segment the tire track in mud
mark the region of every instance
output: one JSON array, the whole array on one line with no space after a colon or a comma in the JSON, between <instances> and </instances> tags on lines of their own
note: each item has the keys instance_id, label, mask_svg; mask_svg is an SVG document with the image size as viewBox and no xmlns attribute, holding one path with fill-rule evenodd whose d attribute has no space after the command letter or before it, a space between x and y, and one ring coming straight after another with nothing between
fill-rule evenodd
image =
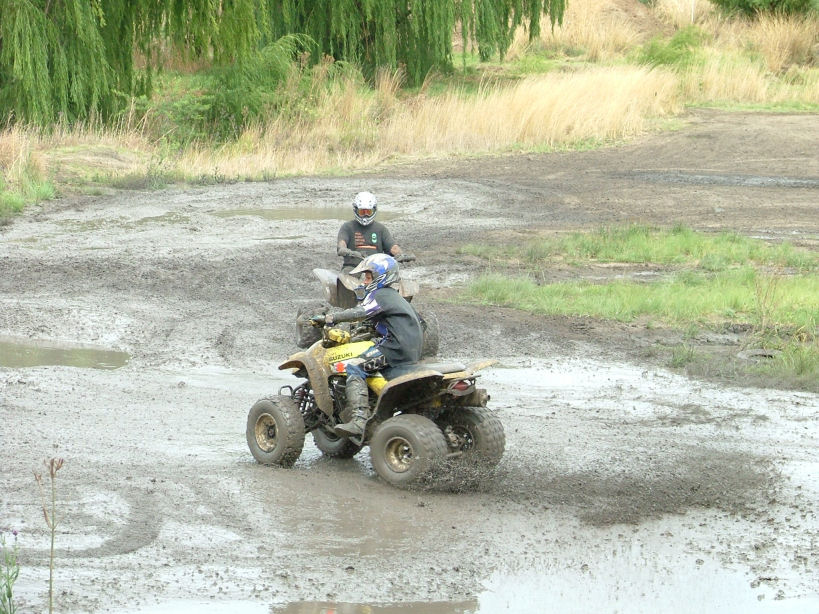
<instances>
[{"instance_id":1,"label":"tire track in mud","mask_svg":"<svg viewBox=\"0 0 819 614\"><path fill-rule=\"evenodd\" d=\"M726 174L695 173L676 171L633 171L626 173L618 173L614 176L629 178L634 178L653 183L666 183L690 185L719 186L764 187L809 188L819 188L819 178L798 178L778 176L769 176Z\"/></svg>"}]
</instances>

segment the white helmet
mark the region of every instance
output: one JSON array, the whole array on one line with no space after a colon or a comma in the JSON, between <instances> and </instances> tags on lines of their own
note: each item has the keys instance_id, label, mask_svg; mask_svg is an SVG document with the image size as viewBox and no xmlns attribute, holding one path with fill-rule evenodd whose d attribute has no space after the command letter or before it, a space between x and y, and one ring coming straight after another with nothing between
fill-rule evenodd
<instances>
[{"instance_id":1,"label":"white helmet","mask_svg":"<svg viewBox=\"0 0 819 614\"><path fill-rule=\"evenodd\" d=\"M360 224L366 226L372 223L375 217L377 209L377 199L372 193L364 191L357 194L353 202L353 207L354 215Z\"/></svg>"}]
</instances>

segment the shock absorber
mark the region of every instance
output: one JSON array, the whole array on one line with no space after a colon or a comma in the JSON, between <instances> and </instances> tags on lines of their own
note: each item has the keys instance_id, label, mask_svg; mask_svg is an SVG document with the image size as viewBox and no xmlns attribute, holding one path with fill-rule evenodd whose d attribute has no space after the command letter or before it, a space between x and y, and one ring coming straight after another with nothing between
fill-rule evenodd
<instances>
[{"instance_id":1,"label":"shock absorber","mask_svg":"<svg viewBox=\"0 0 819 614\"><path fill-rule=\"evenodd\" d=\"M306 428L309 430L315 426L317 415L316 411L317 407L313 391L306 382L295 389L291 395L293 399L298 405L299 410L305 423Z\"/></svg>"}]
</instances>

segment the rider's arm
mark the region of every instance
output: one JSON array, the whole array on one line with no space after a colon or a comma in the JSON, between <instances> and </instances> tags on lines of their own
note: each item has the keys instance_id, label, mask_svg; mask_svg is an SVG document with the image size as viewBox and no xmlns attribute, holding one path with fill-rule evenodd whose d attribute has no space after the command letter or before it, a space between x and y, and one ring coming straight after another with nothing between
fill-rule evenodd
<instances>
[{"instance_id":1,"label":"rider's arm","mask_svg":"<svg viewBox=\"0 0 819 614\"><path fill-rule=\"evenodd\" d=\"M342 257L348 255L351 250L349 249L345 240L339 238L337 245L337 255Z\"/></svg>"},{"instance_id":2,"label":"rider's arm","mask_svg":"<svg viewBox=\"0 0 819 614\"><path fill-rule=\"evenodd\" d=\"M358 306L333 313L328 313L325 318L325 324L331 324L339 322L343 322L356 321L364 319L369 315L363 306Z\"/></svg>"},{"instance_id":3,"label":"rider's arm","mask_svg":"<svg viewBox=\"0 0 819 614\"><path fill-rule=\"evenodd\" d=\"M394 256L401 253L401 249L395 242L388 228L382 225L381 228L381 248L385 251L383 252Z\"/></svg>"},{"instance_id":4,"label":"rider's arm","mask_svg":"<svg viewBox=\"0 0 819 614\"><path fill-rule=\"evenodd\" d=\"M366 296L362 303L355 307L332 313L328 313L325 318L325 324L332 324L338 322L356 321L371 318L385 311L382 306L378 301L375 295L377 293L373 292Z\"/></svg>"}]
</instances>

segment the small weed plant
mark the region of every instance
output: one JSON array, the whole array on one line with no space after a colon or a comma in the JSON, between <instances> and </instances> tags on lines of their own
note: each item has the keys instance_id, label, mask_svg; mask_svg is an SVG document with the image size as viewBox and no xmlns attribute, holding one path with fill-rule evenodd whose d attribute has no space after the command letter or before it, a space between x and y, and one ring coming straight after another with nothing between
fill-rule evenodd
<instances>
[{"instance_id":1,"label":"small weed plant","mask_svg":"<svg viewBox=\"0 0 819 614\"><path fill-rule=\"evenodd\" d=\"M14 595L13 588L19 574L19 566L17 558L18 553L17 538L17 530L8 531L11 540L7 542L6 532L0 532L0 614L14 614L17 610L14 600Z\"/></svg>"},{"instance_id":2,"label":"small weed plant","mask_svg":"<svg viewBox=\"0 0 819 614\"><path fill-rule=\"evenodd\" d=\"M50 532L49 580L48 598L49 608L49 614L53 613L53 590L55 543L56 531L58 524L56 500L56 482L57 472L62 468L64 461L62 458L52 458L44 462L50 484L50 497L47 499L45 486L42 474L35 472L34 476L40 491L42 503L42 509L46 524Z\"/></svg>"}]
</instances>

